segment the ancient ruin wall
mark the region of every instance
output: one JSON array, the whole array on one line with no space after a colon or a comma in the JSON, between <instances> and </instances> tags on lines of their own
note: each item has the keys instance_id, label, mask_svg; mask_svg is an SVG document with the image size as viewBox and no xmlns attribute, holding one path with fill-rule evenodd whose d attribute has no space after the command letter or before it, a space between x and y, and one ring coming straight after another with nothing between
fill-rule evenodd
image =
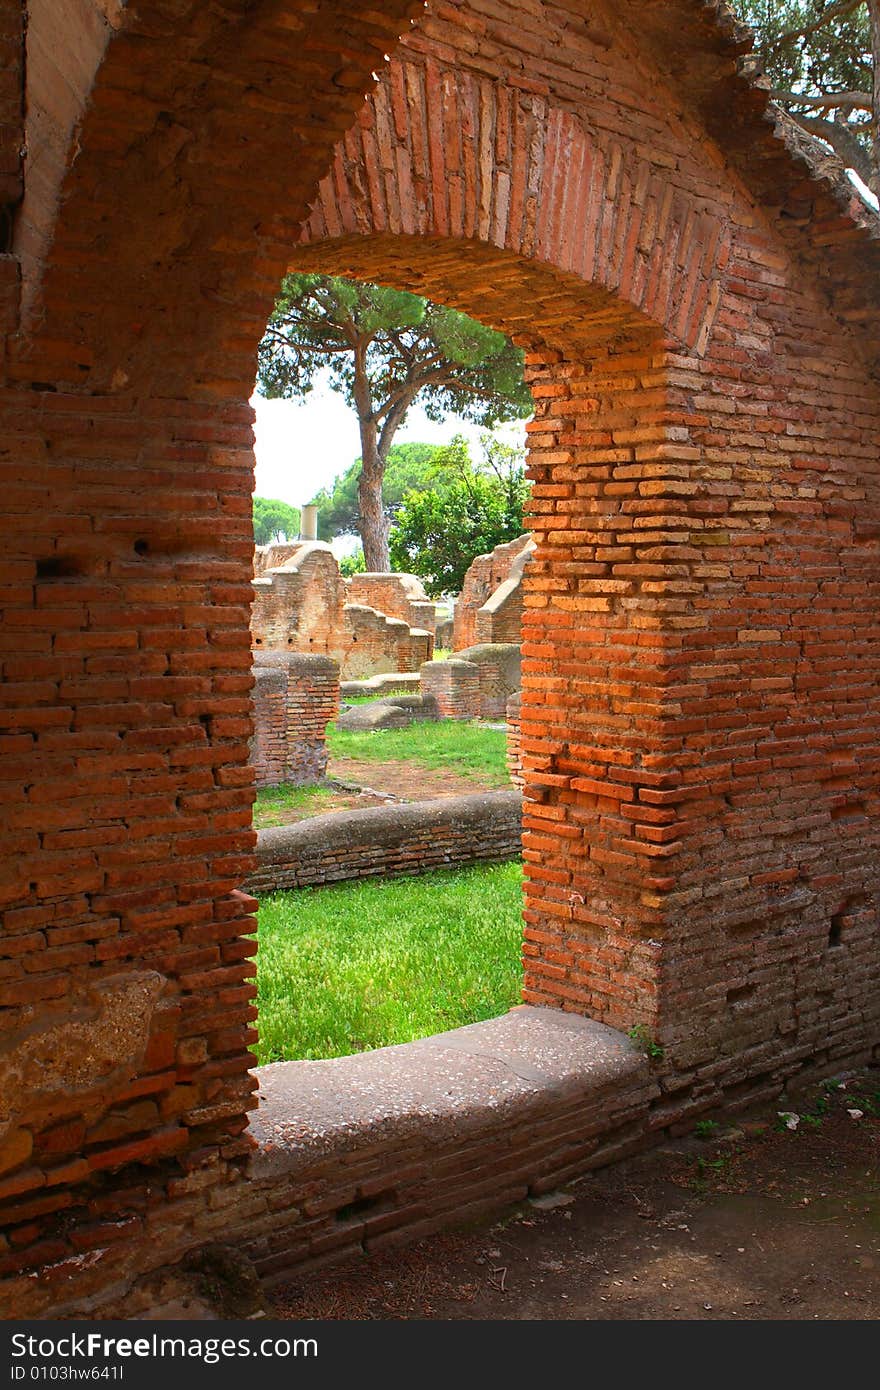
<instances>
[{"instance_id":1,"label":"ancient ruin wall","mask_svg":"<svg viewBox=\"0 0 880 1390\"><path fill-rule=\"evenodd\" d=\"M405 622L411 627L434 634L436 623L436 611L434 602L427 597L421 580L416 575L365 572L352 576L348 581L348 601L374 608L390 617L395 617Z\"/></svg>"},{"instance_id":2,"label":"ancient ruin wall","mask_svg":"<svg viewBox=\"0 0 880 1390\"><path fill-rule=\"evenodd\" d=\"M436 700L439 712L444 718L500 720L505 718L508 697L521 686L521 666L519 644L482 644L463 651L446 661L434 661L423 664L420 669L422 693Z\"/></svg>"},{"instance_id":3,"label":"ancient ruin wall","mask_svg":"<svg viewBox=\"0 0 880 1390\"><path fill-rule=\"evenodd\" d=\"M433 649L433 639L430 633L411 628L401 619L387 617L373 608L351 603L343 609L343 637L340 649L343 672L346 679L361 679L386 672L416 672L425 660L429 659Z\"/></svg>"},{"instance_id":4,"label":"ancient ruin wall","mask_svg":"<svg viewBox=\"0 0 880 1390\"><path fill-rule=\"evenodd\" d=\"M521 790L524 784L523 774L520 726L521 704L521 691L516 691L508 698L506 708L507 741L506 748L506 763L512 785Z\"/></svg>"},{"instance_id":5,"label":"ancient ruin wall","mask_svg":"<svg viewBox=\"0 0 880 1390\"><path fill-rule=\"evenodd\" d=\"M510 584L511 574L517 561L531 545L530 535L523 535L513 541L501 544L488 553L476 557L466 572L461 594L456 600L454 612L453 648L456 653L480 642L519 642L521 638L522 606L522 590L519 584ZM488 614L481 611L502 586L507 586L499 601ZM518 579L523 571L516 565Z\"/></svg>"},{"instance_id":6,"label":"ancient ruin wall","mask_svg":"<svg viewBox=\"0 0 880 1390\"><path fill-rule=\"evenodd\" d=\"M253 717L254 730L250 743L250 760L258 787L289 783L295 785L310 785L321 781L326 773L328 758L326 727L339 711L339 668L332 659L308 654L256 653L254 659Z\"/></svg>"},{"instance_id":7,"label":"ancient ruin wall","mask_svg":"<svg viewBox=\"0 0 880 1390\"><path fill-rule=\"evenodd\" d=\"M478 863L497 863L517 858L521 852L522 801L519 792L500 791L326 814L290 825L259 831L257 847L257 868L248 880L247 889L259 897L269 893L375 876L416 875L439 868Z\"/></svg>"},{"instance_id":8,"label":"ancient ruin wall","mask_svg":"<svg viewBox=\"0 0 880 1390\"><path fill-rule=\"evenodd\" d=\"M339 663L342 679L358 679L388 671L413 671L433 653L432 632L412 628L405 619L390 616L360 602L349 602L349 591L330 548L321 542L304 542L292 547L272 547L257 560L258 577L253 581L254 601L251 616L251 634L255 649L262 651L293 651L327 655ZM272 565L274 558L283 558L283 563Z\"/></svg>"},{"instance_id":9,"label":"ancient ruin wall","mask_svg":"<svg viewBox=\"0 0 880 1390\"><path fill-rule=\"evenodd\" d=\"M479 668L473 663L459 660L454 657L446 661L427 662L420 668L420 688L422 695L433 699L442 718L465 720L479 718L481 708Z\"/></svg>"},{"instance_id":10,"label":"ancient ruin wall","mask_svg":"<svg viewBox=\"0 0 880 1390\"><path fill-rule=\"evenodd\" d=\"M277 542L262 546L258 545L254 547L254 559L253 568L254 578L261 578L275 568L280 568L292 560L302 545L300 540L288 542Z\"/></svg>"}]
</instances>

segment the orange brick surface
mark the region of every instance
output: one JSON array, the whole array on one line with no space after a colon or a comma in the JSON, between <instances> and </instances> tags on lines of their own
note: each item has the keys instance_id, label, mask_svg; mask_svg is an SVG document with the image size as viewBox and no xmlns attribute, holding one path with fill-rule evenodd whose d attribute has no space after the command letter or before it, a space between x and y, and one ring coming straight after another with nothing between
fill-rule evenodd
<instances>
[{"instance_id":1,"label":"orange brick surface","mask_svg":"<svg viewBox=\"0 0 880 1390\"><path fill-rule=\"evenodd\" d=\"M768 1091L807 1066L824 1073L866 1059L878 1042L878 808L880 703L877 220L774 116L740 64L746 43L722 6L690 0L574 6L523 0L448 3L205 5L195 0L33 5L23 63L21 5L0 0L0 51L12 83L0 88L0 208L12 238L0 251L0 438L4 539L0 562L0 799L3 809L0 962L0 1304L19 1317L66 1309L202 1241L227 1236L267 1199L246 1183L254 963L238 951L253 931L255 902L239 889L253 867L249 765L254 353L286 267L358 274L429 294L509 332L525 347L536 412L528 433L535 553L525 573L520 753L526 802L525 999L650 1032L665 1048L660 1086L689 1105ZM126 1240L108 1239L107 1223L125 1222Z\"/></svg>"}]
</instances>

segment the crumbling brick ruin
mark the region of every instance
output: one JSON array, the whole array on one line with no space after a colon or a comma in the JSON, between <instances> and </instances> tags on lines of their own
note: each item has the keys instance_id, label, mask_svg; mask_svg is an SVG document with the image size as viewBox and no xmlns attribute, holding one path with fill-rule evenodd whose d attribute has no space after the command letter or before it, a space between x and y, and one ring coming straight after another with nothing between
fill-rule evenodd
<instances>
[{"instance_id":1,"label":"crumbling brick ruin","mask_svg":"<svg viewBox=\"0 0 880 1390\"><path fill-rule=\"evenodd\" d=\"M253 717L254 728L250 743L250 759L257 787L282 784L307 785L319 782L325 777L328 760L326 728L339 710L339 667L331 658L301 653L254 653Z\"/></svg>"},{"instance_id":2,"label":"crumbling brick ruin","mask_svg":"<svg viewBox=\"0 0 880 1390\"><path fill-rule=\"evenodd\" d=\"M434 635L436 623L436 610L434 602L428 598L421 579L414 575L399 573L384 573L364 572L352 576L347 582L348 602L372 607L388 616L400 619L411 627Z\"/></svg>"},{"instance_id":3,"label":"crumbling brick ruin","mask_svg":"<svg viewBox=\"0 0 880 1390\"><path fill-rule=\"evenodd\" d=\"M342 679L358 679L389 671L416 671L433 651L433 624L430 631L411 626L408 619L389 615L361 601L351 601L348 587L330 547L322 542L304 541L296 544L258 548L251 627L253 646L258 651L292 651L326 655L338 662ZM420 607L411 585L378 582L371 587L377 596L387 596L414 609ZM421 588L414 576L369 576L373 580L411 579Z\"/></svg>"},{"instance_id":4,"label":"crumbling brick ruin","mask_svg":"<svg viewBox=\"0 0 880 1390\"><path fill-rule=\"evenodd\" d=\"M743 32L718 0L615 1L487 0L244 3L0 0L0 36L9 67L0 92L0 458L3 468L2 954L0 958L0 1307L21 1317L78 1310L209 1240L248 1241L267 1276L281 1279L294 1261L369 1249L498 1204L617 1155L710 1108L776 1094L786 1079L862 1063L878 1045L879 558L878 222L825 151L820 160L754 81ZM255 355L281 276L290 267L379 279L462 308L522 343L537 414L528 431L535 552L524 573L521 737L525 808L525 1014L479 1026L484 1057L500 1028L552 1034L556 1099L520 1078L480 1108L483 1142L462 1154L461 1129L415 1132L408 1111L377 1139L362 1112L343 1162L289 1140L288 1168L255 1153L253 1136L274 1138L288 1072L272 1069L254 1106L254 901L240 887L255 867L250 812L253 391ZM664 1050L655 1066L626 1052L625 1033L636 1024ZM473 1161L490 1169L463 1189L459 1173ZM303 1220L304 1185L325 1215Z\"/></svg>"},{"instance_id":5,"label":"crumbling brick ruin","mask_svg":"<svg viewBox=\"0 0 880 1390\"><path fill-rule=\"evenodd\" d=\"M422 696L431 697L442 717L465 720L474 719L505 720L508 699L521 685L521 657L518 643L503 644L481 644L457 653L450 660L426 662L420 669L420 684Z\"/></svg>"},{"instance_id":6,"label":"crumbling brick ruin","mask_svg":"<svg viewBox=\"0 0 880 1390\"><path fill-rule=\"evenodd\" d=\"M293 824L267 828L258 833L257 868L248 882L248 889L258 897L266 893L371 877L421 874L437 868L508 861L517 857L521 836L521 799L516 791L495 791L323 814Z\"/></svg>"},{"instance_id":7,"label":"crumbling brick ruin","mask_svg":"<svg viewBox=\"0 0 880 1390\"><path fill-rule=\"evenodd\" d=\"M453 633L453 648L456 653L480 643L519 643L521 636L523 605L523 590L522 579L525 566L534 549L534 544L529 535L524 535L513 541L501 544L490 552L476 557L466 572L461 593L455 601Z\"/></svg>"},{"instance_id":8,"label":"crumbling brick ruin","mask_svg":"<svg viewBox=\"0 0 880 1390\"><path fill-rule=\"evenodd\" d=\"M524 782L522 764L521 741L520 737L521 691L516 691L508 698L506 706L506 763L511 782L515 788L522 789Z\"/></svg>"}]
</instances>

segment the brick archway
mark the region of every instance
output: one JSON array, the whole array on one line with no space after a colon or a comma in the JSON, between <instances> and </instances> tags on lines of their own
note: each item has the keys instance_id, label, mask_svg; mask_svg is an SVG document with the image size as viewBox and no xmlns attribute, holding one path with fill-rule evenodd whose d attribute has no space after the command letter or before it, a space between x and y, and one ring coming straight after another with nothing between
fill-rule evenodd
<instances>
[{"instance_id":1,"label":"brick archway","mask_svg":"<svg viewBox=\"0 0 880 1390\"><path fill-rule=\"evenodd\" d=\"M693 0L589 7L484 3L360 5L145 0L104 33L101 3L69 52L75 97L65 114L48 109L46 53L29 54L31 145L10 253L0 255L6 539L2 570L4 626L2 1068L0 1220L23 1241L0 1250L0 1275L24 1312L63 1308L206 1239L263 1200L247 1190L252 905L236 891L251 864L248 628L253 355L282 272L292 259L365 273L383 256L399 282L435 292L528 340L538 417L530 436L540 554L530 578L524 744L529 764L529 997L658 1033L666 1049L653 1124L660 1129L684 1107L771 1092L804 1066L828 1070L868 1055L877 1038L878 677L877 248L868 214L765 121L766 98L736 66L742 41L722 13ZM434 73L458 145L443 128L442 172L426 104ZM1 169L3 199L15 205L23 180L19 166ZM21 93L14 90L5 124L21 127ZM59 116L42 162L39 139Z\"/></svg>"},{"instance_id":2,"label":"brick archway","mask_svg":"<svg viewBox=\"0 0 880 1390\"><path fill-rule=\"evenodd\" d=\"M443 64L429 53L395 58L336 152L302 236L310 246L338 237L392 234L444 239L500 248L535 266L548 265L581 285L611 292L656 325L682 350L704 352L722 294L731 230L720 203L712 201L712 179L702 189L671 180L661 152L589 126L583 117L529 90L449 59ZM616 333L615 308L609 305L605 324L608 337Z\"/></svg>"}]
</instances>

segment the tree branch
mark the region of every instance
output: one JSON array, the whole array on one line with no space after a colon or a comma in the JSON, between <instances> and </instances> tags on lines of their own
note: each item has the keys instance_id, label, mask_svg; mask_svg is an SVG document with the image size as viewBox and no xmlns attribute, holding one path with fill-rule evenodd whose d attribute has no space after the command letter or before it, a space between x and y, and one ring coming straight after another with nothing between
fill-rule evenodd
<instances>
[{"instance_id":1,"label":"tree branch","mask_svg":"<svg viewBox=\"0 0 880 1390\"><path fill-rule=\"evenodd\" d=\"M829 145L847 167L852 168L867 185L871 185L872 173L871 160L866 150L861 146L847 126L830 120L792 113L788 115L800 128Z\"/></svg>"},{"instance_id":2,"label":"tree branch","mask_svg":"<svg viewBox=\"0 0 880 1390\"><path fill-rule=\"evenodd\" d=\"M394 435L402 423L414 398L416 391L398 401L394 407L387 414L379 435L378 446L378 453L383 462L386 458Z\"/></svg>"},{"instance_id":3,"label":"tree branch","mask_svg":"<svg viewBox=\"0 0 880 1390\"><path fill-rule=\"evenodd\" d=\"M433 367L436 363L445 361L442 353L438 352L421 362L415 370L410 368L402 385L388 395L384 403L373 415L374 422L378 423L392 411L400 400L406 398L411 402L424 385L431 383L432 373L421 370L425 367Z\"/></svg>"},{"instance_id":4,"label":"tree branch","mask_svg":"<svg viewBox=\"0 0 880 1390\"><path fill-rule=\"evenodd\" d=\"M833 109L850 111L857 110L874 111L874 101L871 93L855 91L833 92L824 92L819 96L812 96L785 90L771 90L769 94L774 100L795 104L822 111Z\"/></svg>"},{"instance_id":5,"label":"tree branch","mask_svg":"<svg viewBox=\"0 0 880 1390\"><path fill-rule=\"evenodd\" d=\"M334 346L323 343L311 343L307 345L292 342L290 337L269 325L263 338L284 348L288 351L292 349L295 355L305 352L327 355L350 353L351 349L345 345Z\"/></svg>"},{"instance_id":6,"label":"tree branch","mask_svg":"<svg viewBox=\"0 0 880 1390\"><path fill-rule=\"evenodd\" d=\"M837 18L843 17L859 7L865 0L840 0L840 3L833 4L824 11L814 21L803 27L787 31L783 34L778 36L767 45L766 52L771 52L786 43L794 39L806 37L816 32L829 22Z\"/></svg>"}]
</instances>

